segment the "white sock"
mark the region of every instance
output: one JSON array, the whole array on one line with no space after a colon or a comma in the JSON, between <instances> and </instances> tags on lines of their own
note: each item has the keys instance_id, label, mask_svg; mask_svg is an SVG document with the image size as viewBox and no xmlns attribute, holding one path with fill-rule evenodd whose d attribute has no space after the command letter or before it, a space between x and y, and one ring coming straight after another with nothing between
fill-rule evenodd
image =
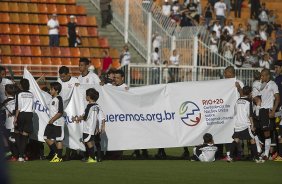
<instances>
[{"instance_id":1,"label":"white sock","mask_svg":"<svg viewBox=\"0 0 282 184\"><path fill-rule=\"evenodd\" d=\"M270 148L271 142L271 138L267 138L269 139L265 139L265 155L268 159L269 155Z\"/></svg>"},{"instance_id":2,"label":"white sock","mask_svg":"<svg viewBox=\"0 0 282 184\"><path fill-rule=\"evenodd\" d=\"M260 146L260 142L258 136L257 135L253 138L255 138L256 145L258 153L261 153L262 151L262 150Z\"/></svg>"},{"instance_id":3,"label":"white sock","mask_svg":"<svg viewBox=\"0 0 282 184\"><path fill-rule=\"evenodd\" d=\"M230 156L230 151L227 151L226 153L229 158Z\"/></svg>"}]
</instances>

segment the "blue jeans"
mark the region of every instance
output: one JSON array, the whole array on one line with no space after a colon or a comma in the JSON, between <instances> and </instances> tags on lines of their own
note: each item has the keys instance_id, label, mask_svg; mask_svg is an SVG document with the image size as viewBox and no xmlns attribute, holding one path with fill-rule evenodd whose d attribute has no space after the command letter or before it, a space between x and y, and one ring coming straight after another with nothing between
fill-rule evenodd
<instances>
[{"instance_id":1,"label":"blue jeans","mask_svg":"<svg viewBox=\"0 0 282 184\"><path fill-rule=\"evenodd\" d=\"M225 16L218 16L217 14L216 19L220 21L220 24L222 28L224 25L225 20Z\"/></svg>"},{"instance_id":2,"label":"blue jeans","mask_svg":"<svg viewBox=\"0 0 282 184\"><path fill-rule=\"evenodd\" d=\"M59 35L49 35L49 45L52 47L58 47L59 45Z\"/></svg>"}]
</instances>

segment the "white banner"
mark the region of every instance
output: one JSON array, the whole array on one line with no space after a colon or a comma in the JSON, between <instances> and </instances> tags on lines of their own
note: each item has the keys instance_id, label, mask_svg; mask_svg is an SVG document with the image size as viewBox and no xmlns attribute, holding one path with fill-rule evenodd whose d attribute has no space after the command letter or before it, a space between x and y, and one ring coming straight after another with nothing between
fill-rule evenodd
<instances>
[{"instance_id":1,"label":"white banner","mask_svg":"<svg viewBox=\"0 0 282 184\"><path fill-rule=\"evenodd\" d=\"M82 135L82 123L78 124L71 122L71 116L82 115L86 106L85 95L86 89L93 87L100 92L100 97L98 103L102 108L105 114L106 120L106 133L102 139L102 144L108 150L129 150L134 149L157 148L177 147L197 145L203 142L202 136L206 133L211 133L214 137L215 143L227 143L232 141L231 137L233 133L234 124L233 120L234 112L234 107L237 97L235 83L235 79L225 79L221 80L209 81L179 83L149 86L134 88L127 91L113 86L106 86L82 85L75 87L70 101L65 110L66 127L65 130L65 145L73 149L79 149L84 150L84 145L80 142ZM38 139L42 140L44 129L48 121L40 119L47 117L37 110L40 121L38 122L45 125L39 126ZM35 104L41 96L39 90L32 89L37 85L31 85L31 91L36 95ZM44 104L44 102L39 103Z\"/></svg>"}]
</instances>

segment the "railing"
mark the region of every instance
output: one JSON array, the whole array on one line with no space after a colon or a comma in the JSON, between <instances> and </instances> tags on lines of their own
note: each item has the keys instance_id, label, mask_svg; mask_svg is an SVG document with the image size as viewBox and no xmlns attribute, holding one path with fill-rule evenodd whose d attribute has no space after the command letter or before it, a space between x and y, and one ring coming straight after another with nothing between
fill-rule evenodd
<instances>
[{"instance_id":1,"label":"railing","mask_svg":"<svg viewBox=\"0 0 282 184\"><path fill-rule=\"evenodd\" d=\"M168 66L162 65L158 66L152 65L144 65L130 64L128 68L128 72L126 76L128 85L133 87L140 86L157 84L175 82L196 81L213 80L220 79L224 78L224 69L227 67L219 67L199 66L195 68L191 66ZM245 68L237 68L236 71L236 77L241 80L242 80L245 85L251 85L254 79L254 72L263 70L260 68L251 68L253 69Z\"/></svg>"}]
</instances>

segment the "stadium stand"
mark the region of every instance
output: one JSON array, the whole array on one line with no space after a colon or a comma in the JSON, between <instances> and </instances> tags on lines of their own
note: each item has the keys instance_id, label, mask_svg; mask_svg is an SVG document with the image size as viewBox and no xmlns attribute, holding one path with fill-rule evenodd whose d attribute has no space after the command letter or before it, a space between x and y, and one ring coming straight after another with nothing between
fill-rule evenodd
<instances>
[{"instance_id":1,"label":"stadium stand","mask_svg":"<svg viewBox=\"0 0 282 184\"><path fill-rule=\"evenodd\" d=\"M110 48L107 38L99 38L97 22L95 17L87 16L86 13L85 7L81 6L77 6L75 0L17 0L7 1L0 1L0 48L1 58L0 63L6 65L12 65L12 69L15 75L21 76L23 71L23 67L27 66L31 71L34 76L40 76L43 70L47 77L57 77L57 70L60 65L76 66L78 65L79 57L87 57L91 59L93 65L97 68L102 66L96 62L103 58L102 51L105 49L109 49L112 58L116 59L119 57L118 50ZM60 46L51 48L49 46L49 40L47 24L49 16L57 13L60 26L59 30L60 38ZM81 37L82 43L76 48L68 48L67 25L70 15L75 15L80 37ZM78 75L78 70L72 69L73 75Z\"/></svg>"}]
</instances>

